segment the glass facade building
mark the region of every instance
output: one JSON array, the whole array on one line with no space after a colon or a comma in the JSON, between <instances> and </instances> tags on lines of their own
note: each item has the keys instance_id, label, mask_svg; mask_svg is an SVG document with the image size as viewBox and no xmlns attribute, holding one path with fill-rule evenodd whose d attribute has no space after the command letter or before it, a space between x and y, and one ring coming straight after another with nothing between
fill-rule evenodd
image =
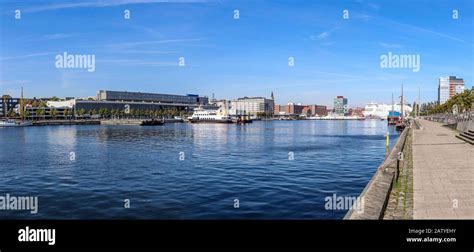
<instances>
[{"instance_id":1,"label":"glass facade building","mask_svg":"<svg viewBox=\"0 0 474 252\"><path fill-rule=\"evenodd\" d=\"M197 95L190 94L186 95L172 95L168 94L148 93L135 92L117 91L113 91L101 90L98 92L97 99L99 101L118 101L141 102L168 103L191 104L208 104L208 97L201 97Z\"/></svg>"},{"instance_id":2,"label":"glass facade building","mask_svg":"<svg viewBox=\"0 0 474 252\"><path fill-rule=\"evenodd\" d=\"M349 114L348 105L348 99L343 97L344 96L337 96L334 100L334 113L337 115L343 115L347 116Z\"/></svg>"}]
</instances>

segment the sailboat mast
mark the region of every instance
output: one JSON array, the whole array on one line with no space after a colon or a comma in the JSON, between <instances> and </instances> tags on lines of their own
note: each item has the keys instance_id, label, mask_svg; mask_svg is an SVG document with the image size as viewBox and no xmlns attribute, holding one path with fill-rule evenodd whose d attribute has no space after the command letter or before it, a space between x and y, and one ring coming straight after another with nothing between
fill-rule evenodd
<instances>
[{"instance_id":1,"label":"sailboat mast","mask_svg":"<svg viewBox=\"0 0 474 252\"><path fill-rule=\"evenodd\" d=\"M391 109L392 113L393 115L394 107L394 101L393 92L392 95L392 111Z\"/></svg>"},{"instance_id":2,"label":"sailboat mast","mask_svg":"<svg viewBox=\"0 0 474 252\"><path fill-rule=\"evenodd\" d=\"M403 103L404 103L403 86L403 83L401 89L401 112L402 122L404 118L404 113L403 109L404 105Z\"/></svg>"},{"instance_id":3,"label":"sailboat mast","mask_svg":"<svg viewBox=\"0 0 474 252\"><path fill-rule=\"evenodd\" d=\"M23 108L23 87L21 87L21 91L20 106L20 117L21 121L23 121L23 117L24 113Z\"/></svg>"},{"instance_id":4,"label":"sailboat mast","mask_svg":"<svg viewBox=\"0 0 474 252\"><path fill-rule=\"evenodd\" d=\"M419 89L418 96L418 100L417 115L419 118L420 114L419 116L421 104L420 95L421 91L420 90L420 86Z\"/></svg>"}]
</instances>

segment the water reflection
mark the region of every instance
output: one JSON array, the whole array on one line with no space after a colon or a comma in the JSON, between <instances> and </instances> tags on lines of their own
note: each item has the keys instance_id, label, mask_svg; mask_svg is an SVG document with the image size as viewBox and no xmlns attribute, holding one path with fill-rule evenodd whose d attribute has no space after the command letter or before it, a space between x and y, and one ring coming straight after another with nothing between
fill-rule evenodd
<instances>
[{"instance_id":1,"label":"water reflection","mask_svg":"<svg viewBox=\"0 0 474 252\"><path fill-rule=\"evenodd\" d=\"M248 125L225 124L188 124L180 123L154 127L126 126L63 126L0 130L0 192L12 191L41 195L42 208L38 216L20 216L23 218L240 218L342 218L344 211L331 212L324 209L324 198L333 193L356 196L360 193L383 159L385 152L385 134L389 129L393 144L397 134L382 121L257 121ZM124 198L133 198L134 211L124 211L121 203ZM237 211L232 207L234 198L239 198L243 207ZM16 217L15 213L0 211L0 217ZM68 154L72 151L76 153L76 160L71 161ZM289 151L294 152L294 160L288 160ZM184 153L184 158L180 160L180 153Z\"/></svg>"}]
</instances>

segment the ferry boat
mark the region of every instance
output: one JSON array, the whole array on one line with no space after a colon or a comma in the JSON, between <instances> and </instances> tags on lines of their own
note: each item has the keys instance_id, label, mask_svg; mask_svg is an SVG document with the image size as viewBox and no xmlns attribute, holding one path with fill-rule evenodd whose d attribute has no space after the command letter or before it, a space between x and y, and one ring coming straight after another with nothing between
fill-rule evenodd
<instances>
[{"instance_id":1,"label":"ferry boat","mask_svg":"<svg viewBox=\"0 0 474 252\"><path fill-rule=\"evenodd\" d=\"M366 118L373 118L388 119L389 114L391 111L395 111L399 113L401 113L402 108L401 104L379 104L372 102L367 104L366 105L363 112L363 113ZM411 113L412 109L410 105L405 103L403 106L403 110L405 114Z\"/></svg>"},{"instance_id":2,"label":"ferry boat","mask_svg":"<svg viewBox=\"0 0 474 252\"><path fill-rule=\"evenodd\" d=\"M188 117L189 122L194 123L232 123L232 120L230 116L222 111L221 109L217 110L210 110L208 109L196 108L192 116Z\"/></svg>"}]
</instances>

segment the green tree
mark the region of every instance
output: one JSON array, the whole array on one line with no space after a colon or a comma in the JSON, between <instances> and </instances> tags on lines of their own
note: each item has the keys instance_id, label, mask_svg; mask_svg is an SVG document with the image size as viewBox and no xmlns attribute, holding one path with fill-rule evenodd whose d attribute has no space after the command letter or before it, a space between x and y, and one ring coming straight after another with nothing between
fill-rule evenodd
<instances>
[{"instance_id":1,"label":"green tree","mask_svg":"<svg viewBox=\"0 0 474 252\"><path fill-rule=\"evenodd\" d=\"M44 108L40 107L42 108L38 108L36 111L36 116L40 118L43 117L43 119L45 115L45 111Z\"/></svg>"},{"instance_id":2,"label":"green tree","mask_svg":"<svg viewBox=\"0 0 474 252\"><path fill-rule=\"evenodd\" d=\"M67 120L71 115L71 111L69 109L65 109L64 112L64 116Z\"/></svg>"},{"instance_id":3,"label":"green tree","mask_svg":"<svg viewBox=\"0 0 474 252\"><path fill-rule=\"evenodd\" d=\"M50 110L50 116L54 119L56 119L58 115L58 113L57 109L53 108Z\"/></svg>"},{"instance_id":4,"label":"green tree","mask_svg":"<svg viewBox=\"0 0 474 252\"><path fill-rule=\"evenodd\" d=\"M77 114L80 116L82 116L86 114L86 110L84 108L80 108L82 109L77 110Z\"/></svg>"},{"instance_id":5,"label":"green tree","mask_svg":"<svg viewBox=\"0 0 474 252\"><path fill-rule=\"evenodd\" d=\"M467 111L471 109L472 104L474 101L474 93L473 91L468 89L461 93L457 94L442 104L427 104L424 108L425 110L423 114L429 114L452 113L452 109L454 105L458 106L460 112Z\"/></svg>"},{"instance_id":6,"label":"green tree","mask_svg":"<svg viewBox=\"0 0 474 252\"><path fill-rule=\"evenodd\" d=\"M16 117L17 115L13 109L9 109L7 113L8 117Z\"/></svg>"},{"instance_id":7,"label":"green tree","mask_svg":"<svg viewBox=\"0 0 474 252\"><path fill-rule=\"evenodd\" d=\"M99 111L100 116L103 118L105 118L109 116L109 112L107 108L100 108Z\"/></svg>"}]
</instances>

